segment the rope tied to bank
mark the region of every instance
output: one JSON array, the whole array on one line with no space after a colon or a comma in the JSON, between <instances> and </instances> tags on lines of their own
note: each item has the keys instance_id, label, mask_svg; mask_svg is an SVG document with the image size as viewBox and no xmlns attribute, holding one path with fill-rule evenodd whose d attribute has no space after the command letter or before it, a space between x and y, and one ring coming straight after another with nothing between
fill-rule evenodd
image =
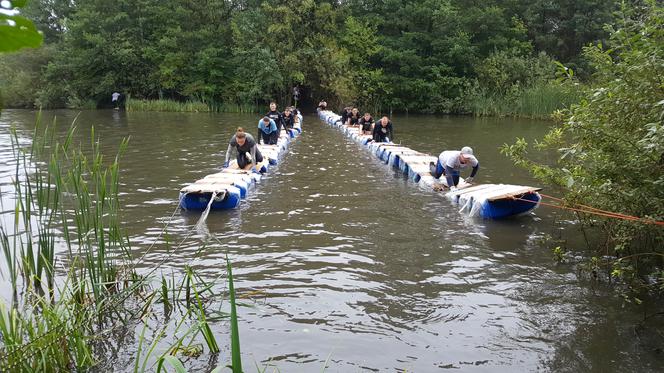
<instances>
[{"instance_id":1,"label":"rope tied to bank","mask_svg":"<svg viewBox=\"0 0 664 373\"><path fill-rule=\"evenodd\" d=\"M575 204L571 206L565 206L560 204L568 203L563 199L540 193L540 196L559 202L559 204L533 201L518 197L513 197L512 199L546 206L571 211L585 213L600 216L625 220L660 226L664 226L664 221L659 221L631 215L604 210L581 204Z\"/></svg>"}]
</instances>

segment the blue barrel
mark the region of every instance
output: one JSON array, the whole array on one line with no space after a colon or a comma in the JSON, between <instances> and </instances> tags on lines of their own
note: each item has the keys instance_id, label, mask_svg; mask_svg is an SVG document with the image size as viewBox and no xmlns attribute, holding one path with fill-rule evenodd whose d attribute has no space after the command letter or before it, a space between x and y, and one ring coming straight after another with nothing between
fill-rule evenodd
<instances>
[{"instance_id":1,"label":"blue barrel","mask_svg":"<svg viewBox=\"0 0 664 373\"><path fill-rule=\"evenodd\" d=\"M483 218L498 219L520 214L527 212L533 209L541 199L540 193L527 193L520 197L520 199L502 199L495 201L485 201L482 206L480 214Z\"/></svg>"},{"instance_id":2,"label":"blue barrel","mask_svg":"<svg viewBox=\"0 0 664 373\"><path fill-rule=\"evenodd\" d=\"M180 193L180 206L184 209L202 211L206 209L209 203L212 193ZM241 189L232 186L229 186L223 198L213 202L211 206L211 210L220 210L236 208L240 203L241 197Z\"/></svg>"}]
</instances>

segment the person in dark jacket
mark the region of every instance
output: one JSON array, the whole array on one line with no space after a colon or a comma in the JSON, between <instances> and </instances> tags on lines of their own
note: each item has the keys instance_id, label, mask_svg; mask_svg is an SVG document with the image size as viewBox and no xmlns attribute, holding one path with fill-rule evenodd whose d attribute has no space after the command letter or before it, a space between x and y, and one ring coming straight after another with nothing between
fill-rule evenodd
<instances>
[{"instance_id":1,"label":"person in dark jacket","mask_svg":"<svg viewBox=\"0 0 664 373\"><path fill-rule=\"evenodd\" d=\"M342 110L341 117L341 122L342 124L346 124L349 116L351 115L351 107L346 107Z\"/></svg>"},{"instance_id":2,"label":"person in dark jacket","mask_svg":"<svg viewBox=\"0 0 664 373\"><path fill-rule=\"evenodd\" d=\"M378 142L389 142L393 140L393 127L391 122L387 116L383 116L379 122L374 125L373 131L372 136L373 134L373 141Z\"/></svg>"},{"instance_id":3,"label":"person in dark jacket","mask_svg":"<svg viewBox=\"0 0 664 373\"><path fill-rule=\"evenodd\" d=\"M359 119L359 123L361 130L361 134L366 135L372 135L374 126L374 120L371 116L370 113L365 113L363 117Z\"/></svg>"},{"instance_id":4,"label":"person in dark jacket","mask_svg":"<svg viewBox=\"0 0 664 373\"><path fill-rule=\"evenodd\" d=\"M348 116L346 122L343 124L355 126L359 124L359 120L361 116L358 109L354 107L351 111L350 115Z\"/></svg>"},{"instance_id":5,"label":"person in dark jacket","mask_svg":"<svg viewBox=\"0 0 664 373\"><path fill-rule=\"evenodd\" d=\"M243 127L238 127L236 134L233 135L229 143L226 155L226 162L224 163L224 167L229 167L231 150L234 149L237 151L237 162L240 169L245 169L246 166L250 164L252 165L251 171L256 173L260 172L255 168L256 164L263 161L263 157L257 147L256 141L254 139L250 134L245 133Z\"/></svg>"},{"instance_id":6,"label":"person in dark jacket","mask_svg":"<svg viewBox=\"0 0 664 373\"><path fill-rule=\"evenodd\" d=\"M282 125L282 115L281 113L277 111L277 105L275 102L271 102L270 105L270 110L265 116L269 118L274 121L278 128L280 129Z\"/></svg>"},{"instance_id":7,"label":"person in dark jacket","mask_svg":"<svg viewBox=\"0 0 664 373\"><path fill-rule=\"evenodd\" d=\"M287 131L290 129L293 129L294 123L294 115L292 112L290 107L287 107L283 113L282 114L282 121L283 129Z\"/></svg>"}]
</instances>

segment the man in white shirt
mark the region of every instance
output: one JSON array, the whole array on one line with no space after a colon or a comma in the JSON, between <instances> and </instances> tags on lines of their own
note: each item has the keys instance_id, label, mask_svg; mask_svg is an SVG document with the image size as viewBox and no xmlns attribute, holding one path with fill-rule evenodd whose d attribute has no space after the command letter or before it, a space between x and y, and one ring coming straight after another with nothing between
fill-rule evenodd
<instances>
[{"instance_id":1,"label":"man in white shirt","mask_svg":"<svg viewBox=\"0 0 664 373\"><path fill-rule=\"evenodd\" d=\"M117 109L119 108L119 99L121 95L121 94L117 92L113 92L112 95L112 103L114 104L114 108Z\"/></svg>"},{"instance_id":2,"label":"man in white shirt","mask_svg":"<svg viewBox=\"0 0 664 373\"><path fill-rule=\"evenodd\" d=\"M444 175L450 190L454 191L459 183L460 173L461 169L467 167L469 164L472 168L472 171L470 175L465 181L469 183L473 181L474 176L477 174L479 167L479 163L477 159L473 154L472 148L465 146L459 151L443 151L438 158L437 164L430 162L430 169L431 173L434 177L439 178Z\"/></svg>"}]
</instances>

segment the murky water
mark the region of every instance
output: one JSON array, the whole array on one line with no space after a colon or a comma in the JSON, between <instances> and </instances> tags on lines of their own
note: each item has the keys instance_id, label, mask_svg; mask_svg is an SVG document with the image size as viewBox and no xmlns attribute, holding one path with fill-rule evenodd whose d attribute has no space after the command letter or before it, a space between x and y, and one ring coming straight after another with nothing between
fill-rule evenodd
<instances>
[{"instance_id":1,"label":"murky water","mask_svg":"<svg viewBox=\"0 0 664 373\"><path fill-rule=\"evenodd\" d=\"M240 330L246 372L269 360L282 372L321 372L328 360L327 372L395 371L426 372L450 370L503 372L536 371L654 372L664 367L661 339L650 339L651 334L663 330L664 321L655 317L642 325L643 309L621 303L616 297L605 296L605 290L579 280L572 266L555 266L550 249L540 242L547 235L566 238L571 247L581 247L582 238L570 216L543 206L532 215L504 221L488 221L466 218L443 197L425 192L312 115L305 117L303 136L292 146L279 167L265 179L239 210L211 213L206 227L216 240L207 240L192 230L200 215L176 210L179 188L220 168L229 137L237 126L255 127L256 115L144 113L97 111L79 113L77 138L87 142L92 124L109 156L114 154L122 138L130 137L130 146L122 161L122 196L124 220L138 256L153 242L158 243L146 256L145 267L159 263L167 252L164 238L158 235L167 223L170 243L184 241L166 267L190 265L211 278L223 273L226 253L233 262L239 294L253 294L254 308L240 308ZM418 150L434 153L467 145L472 146L481 164L477 182L539 184L498 152L499 146L518 137L541 138L550 123L524 120L420 116L394 117L396 141ZM34 125L35 112L6 110L0 118L0 161L10 160L8 125L13 122L27 138ZM56 114L63 131L79 112L59 111L44 113L46 120ZM6 189L13 170L5 162L0 169L0 185ZM212 324L220 336L228 335L226 323ZM204 240L211 244L194 259Z\"/></svg>"}]
</instances>

